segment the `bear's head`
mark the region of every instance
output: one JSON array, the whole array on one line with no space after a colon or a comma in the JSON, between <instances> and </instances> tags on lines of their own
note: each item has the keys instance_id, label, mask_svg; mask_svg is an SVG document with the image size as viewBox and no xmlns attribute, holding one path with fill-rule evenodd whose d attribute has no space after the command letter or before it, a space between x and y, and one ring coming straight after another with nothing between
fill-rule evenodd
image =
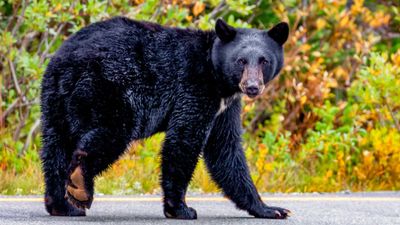
<instances>
[{"instance_id":1,"label":"bear's head","mask_svg":"<svg viewBox=\"0 0 400 225\"><path fill-rule=\"evenodd\" d=\"M229 86L229 90L236 92L241 92L252 98L256 97L263 92L264 86L276 76L282 68L284 60L283 51L283 44L287 41L289 33L288 23L282 22L267 31L254 29L249 29L235 28L229 25L222 20L218 18L215 28L216 38L213 44L211 56L213 66L216 71L219 78L224 84Z\"/></svg>"}]
</instances>

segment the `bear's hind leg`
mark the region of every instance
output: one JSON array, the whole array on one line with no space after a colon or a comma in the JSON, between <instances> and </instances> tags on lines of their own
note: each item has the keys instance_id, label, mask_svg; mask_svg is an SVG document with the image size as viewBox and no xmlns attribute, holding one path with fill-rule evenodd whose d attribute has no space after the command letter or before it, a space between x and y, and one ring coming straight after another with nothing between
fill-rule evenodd
<instances>
[{"instance_id":1,"label":"bear's hind leg","mask_svg":"<svg viewBox=\"0 0 400 225\"><path fill-rule=\"evenodd\" d=\"M67 179L66 171L68 167L68 161L67 152L64 143L62 142L63 138L59 138L57 134L45 135L50 131L55 129L45 129L43 136L43 148L41 152L42 167L43 167L45 182L45 206L48 213L53 216L85 216L85 210L79 209L68 203L64 197L65 193L65 183Z\"/></svg>"},{"instance_id":2,"label":"bear's hind leg","mask_svg":"<svg viewBox=\"0 0 400 225\"><path fill-rule=\"evenodd\" d=\"M87 153L79 149L77 149L73 154L72 160L69 167L68 172L68 176L66 186L65 198L69 201L68 202L78 208L84 209L85 208L90 208L93 198L92 190L93 188L93 180L88 177L86 164L84 162Z\"/></svg>"},{"instance_id":3,"label":"bear's hind leg","mask_svg":"<svg viewBox=\"0 0 400 225\"><path fill-rule=\"evenodd\" d=\"M94 186L94 177L99 174L111 165L125 150L129 141L125 139L123 135L118 135L118 132L111 132L110 130L103 128L98 128L90 131L84 135L78 144L78 147L73 154L72 160L69 166L68 173L68 178L66 188L65 196L70 203L75 206L82 209L86 208L90 208L93 200Z\"/></svg>"}]
</instances>

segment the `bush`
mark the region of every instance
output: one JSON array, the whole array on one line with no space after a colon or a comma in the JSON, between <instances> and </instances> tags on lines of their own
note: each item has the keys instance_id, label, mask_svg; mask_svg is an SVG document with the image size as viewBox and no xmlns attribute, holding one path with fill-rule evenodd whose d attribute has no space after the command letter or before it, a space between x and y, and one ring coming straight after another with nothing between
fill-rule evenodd
<instances>
[{"instance_id":1,"label":"bush","mask_svg":"<svg viewBox=\"0 0 400 225\"><path fill-rule=\"evenodd\" d=\"M0 0L0 72L1 105L0 136L0 193L6 194L25 193L40 193L43 186L41 181L39 186L36 178L41 177L38 153L40 146L40 129L39 93L41 77L51 56L68 36L90 23L119 15L124 15L134 19L154 21L164 25L205 29L212 29L216 18L223 17L232 26L265 29L282 20L288 21L291 26L291 33L286 48L286 65L280 76L266 88L264 95L256 100L244 99L243 124L245 130L244 143L253 178L261 191L336 191L346 189L357 190L399 190L400 170L399 122L400 99L399 95L400 41L400 23L399 4L392 1L355 0L348 1L252 0L227 1L207 0L202 1L112 0L63 1L57 0ZM150 139L134 143L127 154L107 172L97 180L97 191L104 193L150 193L159 191L158 181L159 167L158 152L164 136L160 134ZM198 166L191 186L192 190L212 192L218 188L211 182L202 162Z\"/></svg>"}]
</instances>

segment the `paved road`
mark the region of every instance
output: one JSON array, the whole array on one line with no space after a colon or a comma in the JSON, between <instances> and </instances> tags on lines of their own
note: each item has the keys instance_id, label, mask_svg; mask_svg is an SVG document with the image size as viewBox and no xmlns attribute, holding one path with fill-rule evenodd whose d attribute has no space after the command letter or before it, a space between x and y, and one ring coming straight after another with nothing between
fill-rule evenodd
<instances>
[{"instance_id":1,"label":"paved road","mask_svg":"<svg viewBox=\"0 0 400 225\"><path fill-rule=\"evenodd\" d=\"M235 209L232 203L219 196L211 195L193 195L187 198L188 204L197 210L198 217L197 221L168 220L163 217L160 196L97 196L87 216L71 218L63 217L50 217L45 212L41 196L13 197L0 196L0 224L12 225L17 224L47 224L51 225L58 224L62 225L75 224L83 225L88 224L92 225L97 224L213 224L223 225L228 224L253 224L286 225L292 224L301 225L334 225L338 224L349 225L400 225L400 192L376 192L374 193L335 194L277 195L264 195L263 199L271 205L276 205L290 209L294 214L286 220L269 220L252 218L245 212Z\"/></svg>"}]
</instances>

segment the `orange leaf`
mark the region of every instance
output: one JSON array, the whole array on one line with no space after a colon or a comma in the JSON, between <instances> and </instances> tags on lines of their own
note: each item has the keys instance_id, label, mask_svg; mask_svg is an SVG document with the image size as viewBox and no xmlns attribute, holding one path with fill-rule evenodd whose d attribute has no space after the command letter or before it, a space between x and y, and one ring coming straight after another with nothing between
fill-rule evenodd
<instances>
[{"instance_id":1,"label":"orange leaf","mask_svg":"<svg viewBox=\"0 0 400 225\"><path fill-rule=\"evenodd\" d=\"M196 2L194 6L193 7L192 11L194 16L198 16L201 12L203 12L205 8L205 4L201 2Z\"/></svg>"}]
</instances>

